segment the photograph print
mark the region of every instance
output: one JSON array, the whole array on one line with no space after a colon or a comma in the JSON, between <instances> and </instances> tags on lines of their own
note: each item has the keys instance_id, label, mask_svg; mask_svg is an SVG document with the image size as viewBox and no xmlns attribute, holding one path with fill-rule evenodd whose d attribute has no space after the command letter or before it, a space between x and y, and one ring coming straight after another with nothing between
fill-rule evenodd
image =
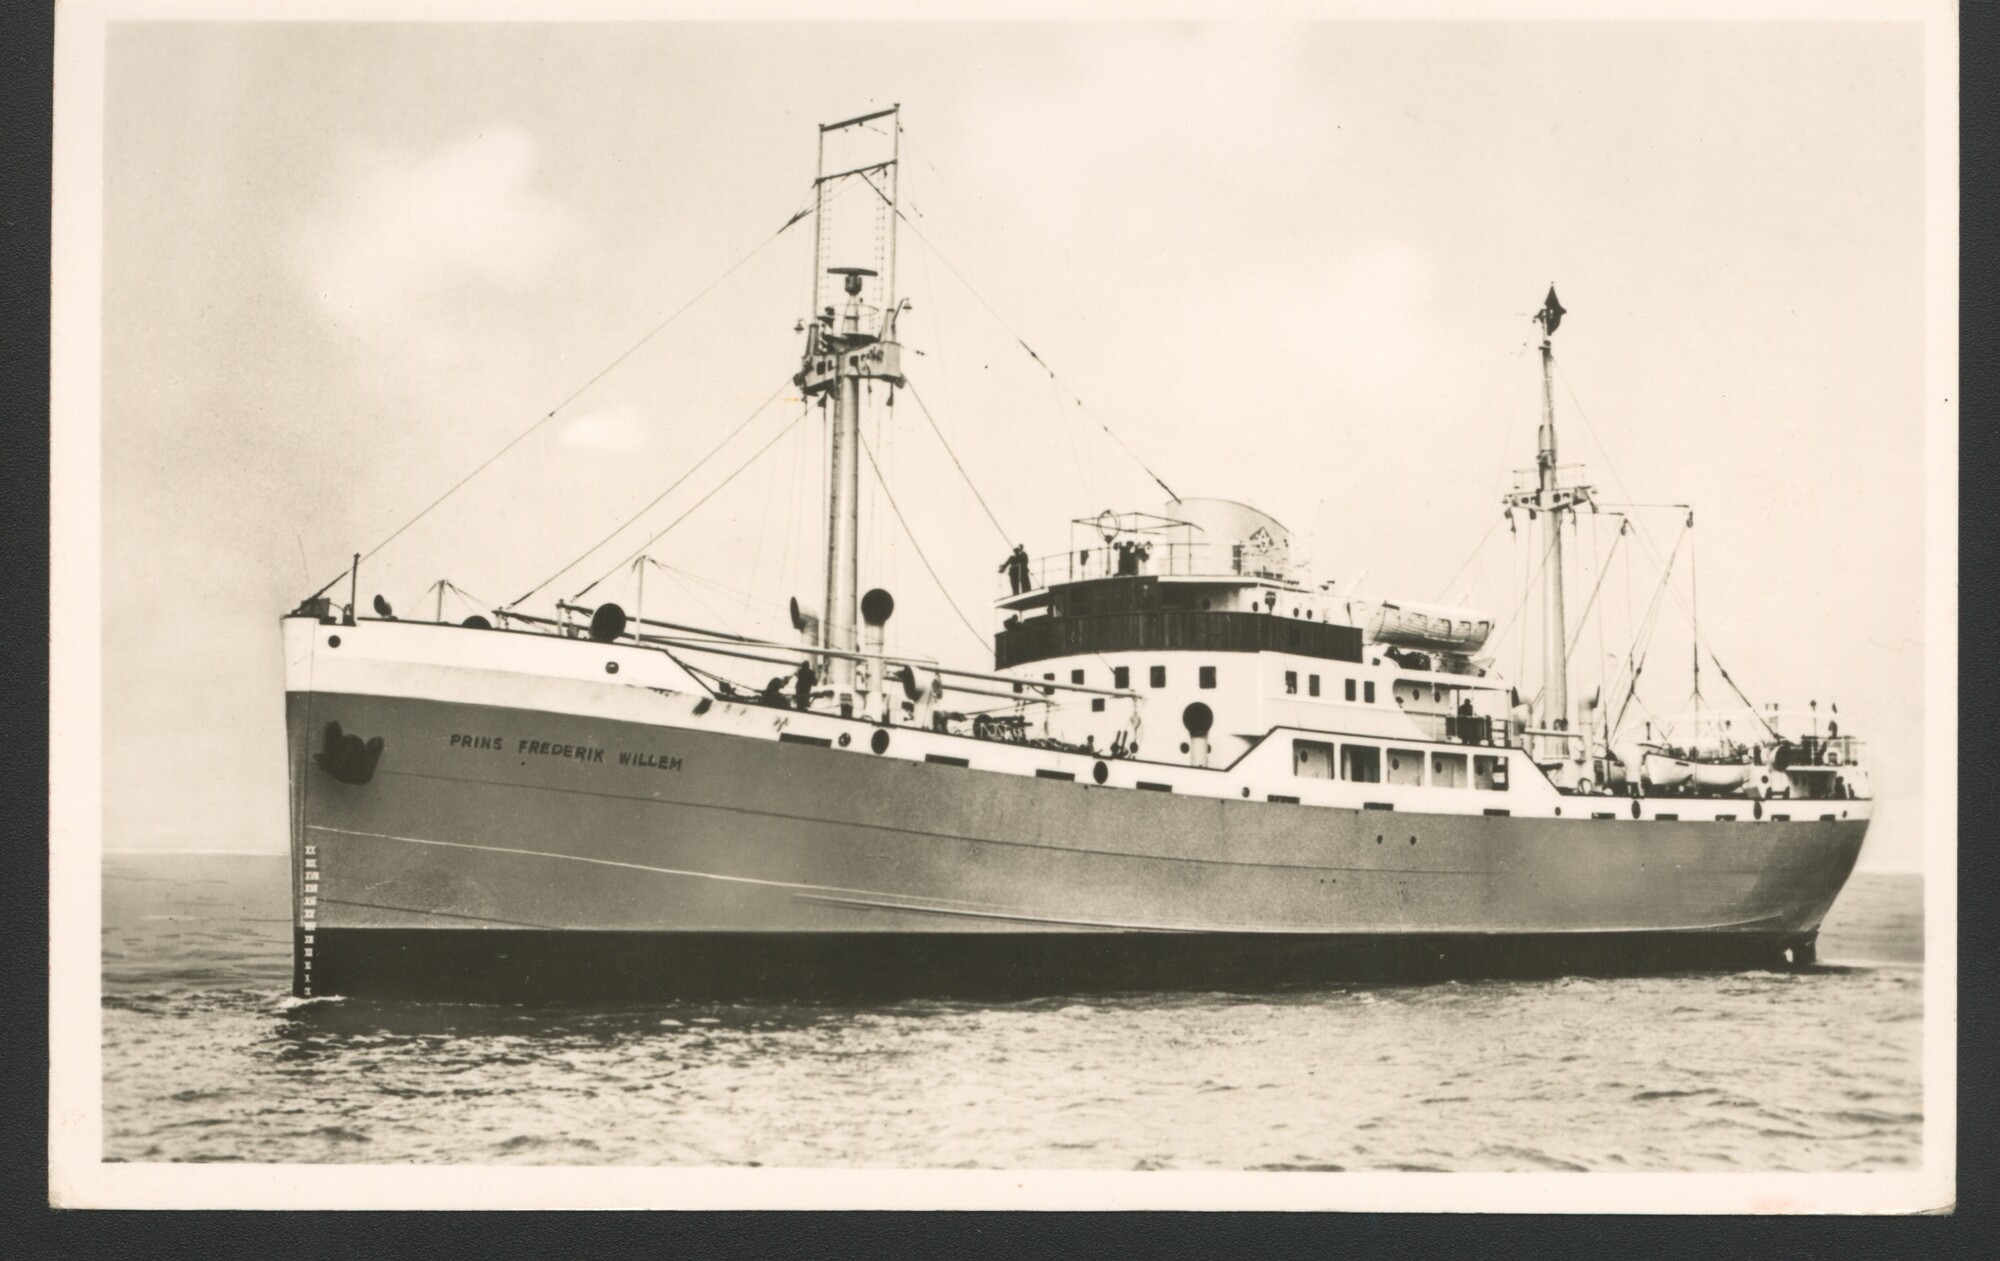
<instances>
[{"instance_id":1,"label":"photograph print","mask_svg":"<svg viewBox=\"0 0 2000 1261\"><path fill-rule=\"evenodd\" d=\"M323 1204L1541 1209L1868 1212L1944 1208L1953 1200L1956 35L1945 4L1851 5L1839 20L1716 12L1545 22L1531 5L1399 19L1325 4L1273 21L999 20L685 20L669 5L579 16L525 7L183 13L162 3L66 6L58 16L54 600L81 634L56 646L54 864L56 1203L245 1206L300 1166Z\"/></svg>"}]
</instances>

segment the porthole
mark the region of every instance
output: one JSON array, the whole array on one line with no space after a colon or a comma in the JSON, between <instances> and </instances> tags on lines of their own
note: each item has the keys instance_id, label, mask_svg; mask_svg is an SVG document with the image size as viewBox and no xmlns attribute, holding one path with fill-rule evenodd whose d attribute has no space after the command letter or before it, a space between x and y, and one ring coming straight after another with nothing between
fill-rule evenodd
<instances>
[{"instance_id":1,"label":"porthole","mask_svg":"<svg viewBox=\"0 0 2000 1261\"><path fill-rule=\"evenodd\" d=\"M1409 844L1413 846L1417 844L1417 838L1414 836L1409 836Z\"/></svg>"},{"instance_id":2,"label":"porthole","mask_svg":"<svg viewBox=\"0 0 2000 1261\"><path fill-rule=\"evenodd\" d=\"M852 738L850 733L843 732L838 735L837 742L840 747L845 748L851 746Z\"/></svg>"},{"instance_id":3,"label":"porthole","mask_svg":"<svg viewBox=\"0 0 2000 1261\"><path fill-rule=\"evenodd\" d=\"M1562 814L1562 808L1558 805L1554 810L1554 814L1559 818Z\"/></svg>"},{"instance_id":4,"label":"porthole","mask_svg":"<svg viewBox=\"0 0 2000 1261\"><path fill-rule=\"evenodd\" d=\"M618 673L619 669L619 664L615 661L605 663L605 673L614 675Z\"/></svg>"},{"instance_id":5,"label":"porthole","mask_svg":"<svg viewBox=\"0 0 2000 1261\"><path fill-rule=\"evenodd\" d=\"M1108 780L1108 767L1103 761L1099 761L1094 764L1092 773L1093 779L1098 785L1102 785Z\"/></svg>"},{"instance_id":6,"label":"porthole","mask_svg":"<svg viewBox=\"0 0 2000 1261\"><path fill-rule=\"evenodd\" d=\"M1760 820L1763 816L1763 808L1761 800L1753 801L1753 817Z\"/></svg>"},{"instance_id":7,"label":"porthole","mask_svg":"<svg viewBox=\"0 0 2000 1261\"><path fill-rule=\"evenodd\" d=\"M1632 801L1631 806L1631 814L1634 819L1639 819L1641 816L1641 804L1639 799L1635 797Z\"/></svg>"},{"instance_id":8,"label":"porthole","mask_svg":"<svg viewBox=\"0 0 2000 1261\"><path fill-rule=\"evenodd\" d=\"M693 713L698 716L706 714L712 706L712 699L708 697L703 697L697 701L693 708Z\"/></svg>"},{"instance_id":9,"label":"porthole","mask_svg":"<svg viewBox=\"0 0 2000 1261\"><path fill-rule=\"evenodd\" d=\"M1378 846L1379 845L1384 843L1384 837L1378 834L1377 839Z\"/></svg>"},{"instance_id":10,"label":"porthole","mask_svg":"<svg viewBox=\"0 0 2000 1261\"><path fill-rule=\"evenodd\" d=\"M338 648L341 643L341 637L338 635L329 635L327 643L330 648Z\"/></svg>"},{"instance_id":11,"label":"porthole","mask_svg":"<svg viewBox=\"0 0 2000 1261\"><path fill-rule=\"evenodd\" d=\"M877 754L884 754L890 746L890 736L887 730L878 729L871 737L870 746L873 752Z\"/></svg>"},{"instance_id":12,"label":"porthole","mask_svg":"<svg viewBox=\"0 0 2000 1261\"><path fill-rule=\"evenodd\" d=\"M1250 795L1250 788L1246 786L1241 789L1241 796L1247 799Z\"/></svg>"},{"instance_id":13,"label":"porthole","mask_svg":"<svg viewBox=\"0 0 2000 1261\"><path fill-rule=\"evenodd\" d=\"M1180 751L1182 754L1186 754L1190 752L1190 746L1188 742L1184 741L1180 745Z\"/></svg>"}]
</instances>

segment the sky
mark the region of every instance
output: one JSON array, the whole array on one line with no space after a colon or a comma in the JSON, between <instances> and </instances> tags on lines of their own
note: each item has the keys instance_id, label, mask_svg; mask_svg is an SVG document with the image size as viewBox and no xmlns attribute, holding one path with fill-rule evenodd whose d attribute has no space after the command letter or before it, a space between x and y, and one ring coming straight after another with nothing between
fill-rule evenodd
<instances>
[{"instance_id":1,"label":"sky","mask_svg":"<svg viewBox=\"0 0 2000 1261\"><path fill-rule=\"evenodd\" d=\"M523 595L637 599L626 557L647 551L647 615L778 634L786 597L818 600L823 429L789 385L810 293L811 220L777 231L808 200L818 123L901 103L906 228L898 263L911 389L871 412L865 437L895 504L864 469L863 582L897 594L891 647L980 665L1005 551L1062 552L1073 520L1108 508L1158 510L1162 490L1249 501L1287 523L1319 571L1381 598L1466 598L1506 620L1517 602L1526 539L1494 525L1507 476L1532 462L1540 386L1530 318L1553 280L1569 313L1556 338L1562 452L1617 501L1692 503L1702 634L1758 701L1839 703L1844 730L1868 740L1880 803L1863 866L1917 870L1922 832L1924 237L1921 29L1887 23L761 24L189 23L114 23L106 52L102 378L107 848L284 849L281 615L518 437L519 442L363 564L360 586L410 616L435 612L430 585L445 577L489 608ZM1687 688L1684 620L1666 614L1648 709L1677 713ZM1610 569L1602 602L1615 632L1648 600L1658 563L1638 544L1639 569ZM1648 546L1670 551L1682 513L1645 510Z\"/></svg>"}]
</instances>

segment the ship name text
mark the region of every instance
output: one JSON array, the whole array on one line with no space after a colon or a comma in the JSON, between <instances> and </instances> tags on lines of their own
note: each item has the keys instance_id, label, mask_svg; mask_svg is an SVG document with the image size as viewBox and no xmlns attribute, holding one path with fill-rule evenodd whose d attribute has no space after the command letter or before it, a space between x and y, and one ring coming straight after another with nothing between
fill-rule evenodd
<instances>
[{"instance_id":1,"label":"ship name text","mask_svg":"<svg viewBox=\"0 0 2000 1261\"><path fill-rule=\"evenodd\" d=\"M607 763L609 750L598 747L520 738L515 741L513 752L596 764ZM680 756L650 751L644 752L618 751L615 756L618 766L672 772L683 770L683 760ZM449 734L448 747L455 749L506 751L508 741L504 737L453 732Z\"/></svg>"}]
</instances>

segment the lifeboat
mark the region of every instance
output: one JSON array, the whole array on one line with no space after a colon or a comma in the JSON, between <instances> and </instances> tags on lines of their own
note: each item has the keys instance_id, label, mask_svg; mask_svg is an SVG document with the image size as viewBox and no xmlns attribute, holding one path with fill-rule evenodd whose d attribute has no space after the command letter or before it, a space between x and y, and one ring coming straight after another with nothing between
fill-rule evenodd
<instances>
[{"instance_id":1,"label":"lifeboat","mask_svg":"<svg viewBox=\"0 0 2000 1261\"><path fill-rule=\"evenodd\" d=\"M1694 772L1693 764L1688 759L1649 749L1642 757L1642 778L1646 784L1656 787L1678 787L1690 781Z\"/></svg>"},{"instance_id":2,"label":"lifeboat","mask_svg":"<svg viewBox=\"0 0 2000 1261\"><path fill-rule=\"evenodd\" d=\"M1748 779L1751 768L1746 762L1715 762L1692 760L1687 763L1690 781L1694 787L1705 792L1730 792L1741 788Z\"/></svg>"},{"instance_id":3,"label":"lifeboat","mask_svg":"<svg viewBox=\"0 0 2000 1261\"><path fill-rule=\"evenodd\" d=\"M1370 637L1376 642L1410 648L1469 655L1483 647L1494 629L1491 614L1472 609L1385 601L1379 605L1368 625Z\"/></svg>"}]
</instances>

